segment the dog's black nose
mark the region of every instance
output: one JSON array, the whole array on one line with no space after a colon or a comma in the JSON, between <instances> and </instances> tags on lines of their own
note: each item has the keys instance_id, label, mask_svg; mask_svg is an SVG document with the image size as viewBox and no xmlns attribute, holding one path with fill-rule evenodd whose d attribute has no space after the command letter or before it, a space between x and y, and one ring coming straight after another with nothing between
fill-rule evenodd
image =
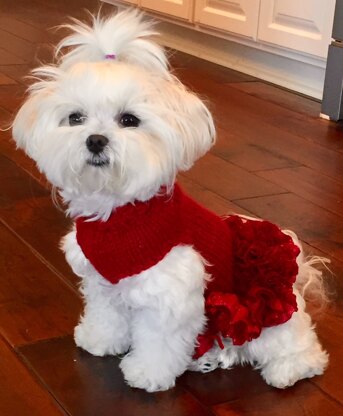
<instances>
[{"instance_id":1,"label":"dog's black nose","mask_svg":"<svg viewBox=\"0 0 343 416\"><path fill-rule=\"evenodd\" d=\"M99 154L104 148L108 143L109 141L106 137L102 135L95 134L89 136L86 141L86 145L89 151L95 154Z\"/></svg>"}]
</instances>

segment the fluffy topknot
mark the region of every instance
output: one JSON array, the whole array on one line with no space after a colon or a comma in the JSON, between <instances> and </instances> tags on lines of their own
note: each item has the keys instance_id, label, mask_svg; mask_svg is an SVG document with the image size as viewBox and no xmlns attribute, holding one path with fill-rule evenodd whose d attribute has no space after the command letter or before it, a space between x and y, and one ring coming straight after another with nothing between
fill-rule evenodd
<instances>
[{"instance_id":1,"label":"fluffy topknot","mask_svg":"<svg viewBox=\"0 0 343 416\"><path fill-rule=\"evenodd\" d=\"M153 29L154 23L144 19L144 14L138 10L132 9L123 11L117 14L104 18L99 15L92 17L92 23L89 25L76 19L72 19L73 24L67 24L60 27L69 29L72 33L61 41L56 48L56 55L58 58L58 64L63 69L69 67L78 62L100 61L106 59L106 55L115 56L115 60L127 62L164 75L168 77L168 61L164 49L150 38L158 34ZM64 48L68 48L67 52L63 54Z\"/></svg>"}]
</instances>

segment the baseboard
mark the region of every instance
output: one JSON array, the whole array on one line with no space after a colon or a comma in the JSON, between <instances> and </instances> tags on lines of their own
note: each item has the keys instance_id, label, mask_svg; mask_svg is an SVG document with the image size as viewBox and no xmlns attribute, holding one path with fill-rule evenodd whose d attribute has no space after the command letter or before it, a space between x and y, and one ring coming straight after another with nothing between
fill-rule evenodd
<instances>
[{"instance_id":1,"label":"baseboard","mask_svg":"<svg viewBox=\"0 0 343 416\"><path fill-rule=\"evenodd\" d=\"M320 60L316 61L307 59L307 62L303 62L293 57L285 56L228 40L219 38L206 33L203 33L168 22L160 22L158 26L161 36L161 40L164 45L227 67L256 77L261 79L318 99L322 99L325 74L325 62Z\"/></svg>"}]
</instances>

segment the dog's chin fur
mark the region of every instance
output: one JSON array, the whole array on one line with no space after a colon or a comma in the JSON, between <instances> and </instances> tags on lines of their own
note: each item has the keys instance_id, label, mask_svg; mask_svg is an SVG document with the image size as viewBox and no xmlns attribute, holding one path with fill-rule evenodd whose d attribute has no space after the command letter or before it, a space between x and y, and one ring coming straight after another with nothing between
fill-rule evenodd
<instances>
[{"instance_id":1,"label":"dog's chin fur","mask_svg":"<svg viewBox=\"0 0 343 416\"><path fill-rule=\"evenodd\" d=\"M137 12L124 12L105 20L95 16L92 27L76 22L69 27L73 33L61 42L57 51L72 47L67 53L61 55L57 65L38 68L33 74L38 78L31 88L27 99L15 118L13 126L13 135L17 145L36 161L39 168L59 191L68 207L67 211L72 217L83 216L106 220L115 208L137 200L147 201L163 189L167 192L171 190L177 173L190 168L196 160L207 152L214 143L215 131L211 114L201 100L182 85L169 71L166 57L162 49L150 39L153 29ZM62 245L71 268L82 278L81 290L86 304L84 313L75 331L75 338L77 345L96 355L124 353L131 350L119 364L129 385L151 391L164 390L173 386L176 378L188 368L205 372L220 366L228 368L237 363L249 362L260 368L263 376L269 384L282 388L293 384L300 379L323 373L328 357L319 344L299 290L310 287L313 282L320 282L320 273L313 268L313 264L300 260L300 272L295 288L298 298L299 310L286 324L264 330L259 339L237 348L227 341L225 351L215 348L195 362L192 358L197 336L206 324L203 295L207 279L203 259L191 246L177 246L159 263L150 269L112 285L99 275L83 254L73 231L63 239ZM91 135L104 135L109 141L100 154L94 155L88 150L86 140ZM134 114L141 121L137 127L122 127L121 116L125 113ZM79 125L69 126L69 115L80 112L85 117ZM104 60L105 55L117 54L115 60Z\"/></svg>"}]
</instances>

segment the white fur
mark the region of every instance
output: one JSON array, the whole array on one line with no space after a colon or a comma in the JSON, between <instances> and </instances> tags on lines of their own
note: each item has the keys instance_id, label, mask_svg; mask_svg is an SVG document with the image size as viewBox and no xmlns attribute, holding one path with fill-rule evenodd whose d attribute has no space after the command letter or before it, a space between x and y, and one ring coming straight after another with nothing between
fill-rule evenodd
<instances>
[{"instance_id":1,"label":"white fur","mask_svg":"<svg viewBox=\"0 0 343 416\"><path fill-rule=\"evenodd\" d=\"M215 131L211 115L202 101L168 72L167 60L163 50L149 38L153 33L150 25L136 12L118 14L108 19L94 18L91 27L77 21L67 27L73 32L58 45L58 54L68 47L68 52L60 55L56 66L41 67L34 71L36 81L30 89L28 98L18 113L13 125L13 134L18 146L22 148L36 161L39 168L59 191L68 207L67 212L74 217L85 216L105 221L117 207L139 200L144 202L155 195L162 186L172 188L178 171L187 169L214 144ZM299 310L286 324L264 330L259 338L240 347L232 346L230 340L225 341L226 346L223 351L217 346L196 362L192 358L197 336L206 324L203 295L208 277L201 257L191 246L176 246L155 266L135 276L127 277L114 286L100 276L83 254L73 229L64 239L62 245L68 262L76 274L81 277L81 290L85 303L85 310L75 331L76 344L95 355L125 354L120 366L129 385L150 391L165 390L173 386L176 378L188 368L200 371L208 371L220 366L226 369L237 363L251 362L259 369L268 383L277 387L287 387L302 378L321 374L327 362L327 355L320 347L301 295L297 291ZM312 261L307 262L300 256L298 284L299 290L316 287L321 294L320 276ZM87 162L92 156L86 146L87 137L96 134L104 135L110 141L98 158L108 164L102 166L92 166ZM138 127L124 129L119 121L122 113L132 113L142 121ZM69 126L69 114L81 111L85 118L83 125ZM105 54L116 54L116 60L105 60Z\"/></svg>"}]
</instances>

